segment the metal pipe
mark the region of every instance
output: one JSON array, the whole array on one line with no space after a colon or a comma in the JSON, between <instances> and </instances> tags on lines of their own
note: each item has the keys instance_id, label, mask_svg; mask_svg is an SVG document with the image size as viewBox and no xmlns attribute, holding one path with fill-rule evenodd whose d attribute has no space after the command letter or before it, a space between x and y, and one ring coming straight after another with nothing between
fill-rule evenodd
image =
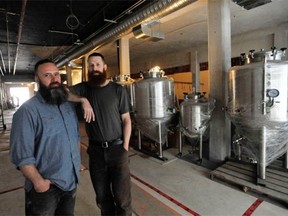
<instances>
[{"instance_id":1,"label":"metal pipe","mask_svg":"<svg viewBox=\"0 0 288 216\"><path fill-rule=\"evenodd\" d=\"M7 47L8 61L8 71L10 75L10 60L11 62L10 57L10 47L9 40L10 42L9 35L9 29L8 25L9 26L8 16L6 13L6 27L7 37L6 35L7 39Z\"/></svg>"},{"instance_id":2,"label":"metal pipe","mask_svg":"<svg viewBox=\"0 0 288 216\"><path fill-rule=\"evenodd\" d=\"M6 69L5 64L2 53L1 49L0 51L1 59L3 67L4 72L6 73Z\"/></svg>"},{"instance_id":3,"label":"metal pipe","mask_svg":"<svg viewBox=\"0 0 288 216\"><path fill-rule=\"evenodd\" d=\"M138 149L141 150L142 148L142 141L141 136L141 132L138 128Z\"/></svg>"},{"instance_id":4,"label":"metal pipe","mask_svg":"<svg viewBox=\"0 0 288 216\"><path fill-rule=\"evenodd\" d=\"M144 22L147 22L154 19L159 19L190 4L198 0L161 0L148 5L138 12L132 14L125 20L117 25L112 29L101 35L93 37L87 41L83 41L85 45L76 50L71 51L67 56L59 59L55 58L54 60L58 67L60 67L64 65L68 62L83 55L87 53L93 49L97 48L109 43L117 40L123 36L132 32L133 27L135 27Z\"/></svg>"},{"instance_id":5,"label":"metal pipe","mask_svg":"<svg viewBox=\"0 0 288 216\"><path fill-rule=\"evenodd\" d=\"M261 143L259 147L259 154L258 169L258 178L260 178L260 180L265 180L266 178L266 155L267 137L267 130L265 126L263 126L263 128L261 132L261 138L260 136L261 142ZM261 181L260 183L262 183Z\"/></svg>"},{"instance_id":6,"label":"metal pipe","mask_svg":"<svg viewBox=\"0 0 288 216\"><path fill-rule=\"evenodd\" d=\"M159 135L159 158L163 158L163 154L162 143L162 134L161 121L160 120L158 121L159 127L158 133Z\"/></svg>"},{"instance_id":7,"label":"metal pipe","mask_svg":"<svg viewBox=\"0 0 288 216\"><path fill-rule=\"evenodd\" d=\"M182 133L180 128L179 137L179 156L182 156Z\"/></svg>"},{"instance_id":8,"label":"metal pipe","mask_svg":"<svg viewBox=\"0 0 288 216\"><path fill-rule=\"evenodd\" d=\"M199 159L201 163L202 161L202 156L203 152L202 154L203 148L203 131L204 130L200 129L200 136L199 134L200 138L199 151Z\"/></svg>"},{"instance_id":9,"label":"metal pipe","mask_svg":"<svg viewBox=\"0 0 288 216\"><path fill-rule=\"evenodd\" d=\"M0 71L2 76L4 76L4 75L1 65L0 66Z\"/></svg>"},{"instance_id":10,"label":"metal pipe","mask_svg":"<svg viewBox=\"0 0 288 216\"><path fill-rule=\"evenodd\" d=\"M284 161L284 168L287 169L288 169L288 149L285 154Z\"/></svg>"},{"instance_id":11,"label":"metal pipe","mask_svg":"<svg viewBox=\"0 0 288 216\"><path fill-rule=\"evenodd\" d=\"M79 37L78 34L72 32L68 32L56 30L48 30L48 32L53 33L63 34L68 35L76 36L78 38Z\"/></svg>"},{"instance_id":12,"label":"metal pipe","mask_svg":"<svg viewBox=\"0 0 288 216\"><path fill-rule=\"evenodd\" d=\"M17 63L18 59L19 51L20 42L22 33L23 25L25 14L26 7L27 1L28 0L22 0L22 7L20 17L20 21L18 30L17 41L16 51L14 64L13 75L15 75ZM10 73L10 69L9 67L9 71Z\"/></svg>"},{"instance_id":13,"label":"metal pipe","mask_svg":"<svg viewBox=\"0 0 288 216\"><path fill-rule=\"evenodd\" d=\"M192 86L193 90L192 93L196 93L201 92L200 85L200 71L198 57L198 53L196 50L193 55L193 53L191 53L192 60L191 58L191 63L192 79Z\"/></svg>"}]
</instances>

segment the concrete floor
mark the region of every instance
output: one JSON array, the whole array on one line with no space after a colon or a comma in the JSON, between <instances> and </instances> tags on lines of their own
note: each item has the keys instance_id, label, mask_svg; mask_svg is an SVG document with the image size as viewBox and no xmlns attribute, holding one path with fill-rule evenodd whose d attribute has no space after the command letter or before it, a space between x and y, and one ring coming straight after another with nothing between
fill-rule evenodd
<instances>
[{"instance_id":1,"label":"concrete floor","mask_svg":"<svg viewBox=\"0 0 288 216\"><path fill-rule=\"evenodd\" d=\"M211 170L191 162L180 159L176 157L178 150L175 148L166 149L163 153L168 160L164 161L155 158L139 152L131 148L129 153L132 184L133 210L134 215L180 215L233 216L249 215L258 216L274 216L288 215L287 203L283 203L266 196L255 193L249 191L245 193L238 187L219 180L210 180L210 174ZM10 162L8 157L9 151L9 138L11 125L12 109L5 112L4 118L7 129L0 128L0 215L24 215L24 201L23 178L20 172L16 170ZM82 147L82 162L81 181L78 188L75 215L99 215L99 211L95 204L95 197L87 168L87 157L85 150L87 143L87 138L83 132Z\"/></svg>"}]
</instances>

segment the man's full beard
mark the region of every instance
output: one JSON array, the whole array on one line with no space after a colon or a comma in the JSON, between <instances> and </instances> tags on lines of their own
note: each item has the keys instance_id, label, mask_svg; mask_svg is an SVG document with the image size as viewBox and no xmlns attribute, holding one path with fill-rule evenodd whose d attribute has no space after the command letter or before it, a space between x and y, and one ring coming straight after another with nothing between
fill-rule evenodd
<instances>
[{"instance_id":1,"label":"man's full beard","mask_svg":"<svg viewBox=\"0 0 288 216\"><path fill-rule=\"evenodd\" d=\"M68 93L65 87L61 84L57 82L57 83L55 82L50 84L49 87L44 86L40 81L39 86L39 91L42 96L47 103L55 105L59 105L66 101L67 101ZM59 84L56 86L54 85Z\"/></svg>"},{"instance_id":2,"label":"man's full beard","mask_svg":"<svg viewBox=\"0 0 288 216\"><path fill-rule=\"evenodd\" d=\"M105 83L107 76L106 70L102 70L104 71L102 72L97 71L89 72L88 77L88 84L93 87L98 87Z\"/></svg>"}]
</instances>

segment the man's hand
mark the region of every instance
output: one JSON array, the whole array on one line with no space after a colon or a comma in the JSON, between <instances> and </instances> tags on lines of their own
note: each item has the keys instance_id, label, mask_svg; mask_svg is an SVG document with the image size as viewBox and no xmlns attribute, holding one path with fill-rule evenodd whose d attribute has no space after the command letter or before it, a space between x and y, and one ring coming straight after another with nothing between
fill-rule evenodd
<instances>
[{"instance_id":1,"label":"man's hand","mask_svg":"<svg viewBox=\"0 0 288 216\"><path fill-rule=\"evenodd\" d=\"M93 109L90 103L87 98L82 97L80 100L81 102L82 107L84 114L84 118L88 124L89 123L91 122L92 121L90 120L95 121L95 115L93 111Z\"/></svg>"},{"instance_id":2,"label":"man's hand","mask_svg":"<svg viewBox=\"0 0 288 216\"><path fill-rule=\"evenodd\" d=\"M90 120L95 121L95 117L92 106L91 105L87 98L78 96L79 95L74 94L67 89L68 95L68 101L77 103L81 102L81 104L84 114L84 118L88 124L89 123L92 121Z\"/></svg>"},{"instance_id":3,"label":"man's hand","mask_svg":"<svg viewBox=\"0 0 288 216\"><path fill-rule=\"evenodd\" d=\"M42 193L48 191L50 189L51 181L47 179L44 179L38 182L36 183L38 184L34 184L34 188L37 193Z\"/></svg>"}]
</instances>

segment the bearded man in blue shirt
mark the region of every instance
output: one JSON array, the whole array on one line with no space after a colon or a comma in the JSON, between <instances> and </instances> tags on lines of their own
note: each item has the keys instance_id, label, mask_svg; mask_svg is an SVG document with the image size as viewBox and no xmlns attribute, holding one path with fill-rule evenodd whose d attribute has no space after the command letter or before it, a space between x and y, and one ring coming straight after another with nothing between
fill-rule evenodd
<instances>
[{"instance_id":1,"label":"bearded man in blue shirt","mask_svg":"<svg viewBox=\"0 0 288 216\"><path fill-rule=\"evenodd\" d=\"M45 59L36 63L35 68L35 79L39 84L39 90L36 95L24 103L16 112L13 117L10 141L10 159L25 177L25 211L26 215L74 215L76 189L79 182L80 172L80 137L78 127L78 121L73 104L67 101L67 91L61 83L61 79L59 71L57 67L52 61Z\"/></svg>"}]
</instances>

